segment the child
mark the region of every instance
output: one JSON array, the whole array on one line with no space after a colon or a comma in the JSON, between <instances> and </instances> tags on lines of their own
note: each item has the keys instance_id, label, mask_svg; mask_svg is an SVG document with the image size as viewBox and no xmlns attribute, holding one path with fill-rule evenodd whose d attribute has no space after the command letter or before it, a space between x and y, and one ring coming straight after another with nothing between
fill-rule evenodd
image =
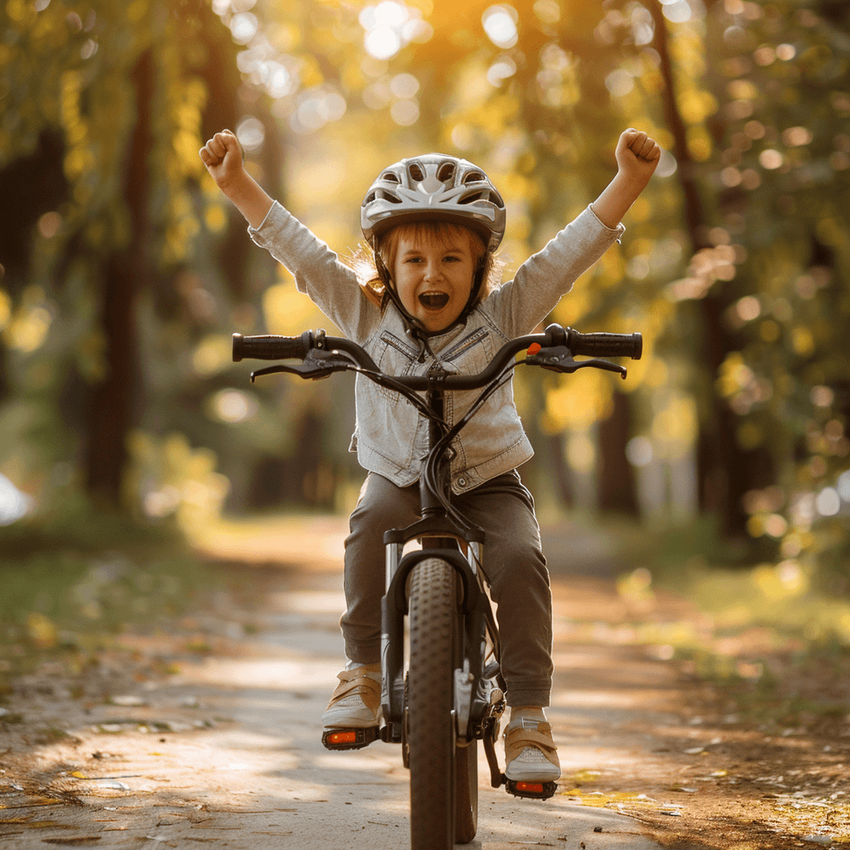
<instances>
[{"instance_id":1,"label":"child","mask_svg":"<svg viewBox=\"0 0 850 850\"><path fill-rule=\"evenodd\" d=\"M436 359L452 372L478 373L507 339L532 332L575 282L623 232L622 217L647 184L658 163L661 149L644 133L630 128L622 134L616 148L617 174L596 201L541 250L523 264L512 281L498 287L494 281L494 253L505 231L505 203L485 174L470 162L440 153L406 159L384 170L369 190L361 207L361 227L375 257L370 281L361 286L354 271L259 186L243 168L240 146L231 131L218 132L199 153L218 186L248 220L250 237L293 272L297 285L348 337L361 344L388 374L425 374ZM501 665L512 715L506 731L506 776L515 781L550 782L560 777L560 766L546 713L553 674L551 592L532 499L515 469L533 455L513 402L511 383L494 393L453 444L452 485L455 506L486 533L488 578L498 610L502 647ZM418 476L428 425L408 401L358 376L356 386L357 425L351 445L368 474L352 517L345 549L344 583L347 608L341 620L347 662L322 720L326 729L378 726L380 709L380 600L384 590L383 531L418 520ZM446 398L446 416L450 424L462 417L478 393L454 393Z\"/></svg>"}]
</instances>

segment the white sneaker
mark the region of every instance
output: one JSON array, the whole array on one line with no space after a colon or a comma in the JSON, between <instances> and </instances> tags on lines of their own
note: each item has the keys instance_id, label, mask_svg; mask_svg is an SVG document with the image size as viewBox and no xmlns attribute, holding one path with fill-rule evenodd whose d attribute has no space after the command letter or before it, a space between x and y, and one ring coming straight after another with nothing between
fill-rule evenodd
<instances>
[{"instance_id":1,"label":"white sneaker","mask_svg":"<svg viewBox=\"0 0 850 850\"><path fill-rule=\"evenodd\" d=\"M506 763L505 776L512 781L527 782L554 782L561 776L560 766L550 724L529 718L523 718L515 725L509 724L505 733L505 745Z\"/></svg>"},{"instance_id":2,"label":"white sneaker","mask_svg":"<svg viewBox=\"0 0 850 850\"><path fill-rule=\"evenodd\" d=\"M381 680L380 663L358 667L350 670L344 670L338 674L339 684L332 694L328 707L322 716L324 729L367 728L379 725L381 692Z\"/></svg>"}]
</instances>

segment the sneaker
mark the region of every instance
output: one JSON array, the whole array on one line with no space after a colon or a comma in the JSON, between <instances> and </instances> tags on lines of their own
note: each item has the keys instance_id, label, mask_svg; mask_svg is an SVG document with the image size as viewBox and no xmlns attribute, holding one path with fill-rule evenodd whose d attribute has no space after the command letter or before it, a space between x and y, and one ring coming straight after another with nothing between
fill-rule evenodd
<instances>
[{"instance_id":1,"label":"sneaker","mask_svg":"<svg viewBox=\"0 0 850 850\"><path fill-rule=\"evenodd\" d=\"M516 782L554 782L562 775L550 724L529 718L524 718L516 725L509 724L505 734L506 778Z\"/></svg>"},{"instance_id":2,"label":"sneaker","mask_svg":"<svg viewBox=\"0 0 850 850\"><path fill-rule=\"evenodd\" d=\"M340 683L334 691L327 709L322 716L324 729L365 728L379 726L381 693L381 669L379 663L357 667L351 670L344 670L337 675Z\"/></svg>"}]
</instances>

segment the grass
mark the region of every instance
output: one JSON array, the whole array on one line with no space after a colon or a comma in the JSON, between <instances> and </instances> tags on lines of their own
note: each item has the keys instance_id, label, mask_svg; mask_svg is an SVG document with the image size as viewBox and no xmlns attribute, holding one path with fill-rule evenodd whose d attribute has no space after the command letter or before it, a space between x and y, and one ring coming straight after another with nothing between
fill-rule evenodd
<instances>
[{"instance_id":1,"label":"grass","mask_svg":"<svg viewBox=\"0 0 850 850\"><path fill-rule=\"evenodd\" d=\"M847 692L836 685L850 676L850 599L828 593L819 579L794 560L746 564L740 550L723 544L710 522L702 522L655 531L620 524L608 531L619 542L622 560L639 567L621 576L618 585L622 596L637 607L650 603L657 592L670 591L694 604L698 614L674 619L645 618L635 624L638 641L654 646L660 657L683 661L699 678L719 684L738 701L738 709L751 720L772 725L815 723L850 714Z\"/></svg>"},{"instance_id":2,"label":"grass","mask_svg":"<svg viewBox=\"0 0 850 850\"><path fill-rule=\"evenodd\" d=\"M195 593L214 582L209 565L204 565L173 529L141 526L120 515L92 512L77 504L60 515L21 521L0 530L0 569L4 589L0 599L0 700L10 691L12 679L46 657L63 658L77 668L99 648L113 643L127 624L154 624L159 620L185 611Z\"/></svg>"}]
</instances>

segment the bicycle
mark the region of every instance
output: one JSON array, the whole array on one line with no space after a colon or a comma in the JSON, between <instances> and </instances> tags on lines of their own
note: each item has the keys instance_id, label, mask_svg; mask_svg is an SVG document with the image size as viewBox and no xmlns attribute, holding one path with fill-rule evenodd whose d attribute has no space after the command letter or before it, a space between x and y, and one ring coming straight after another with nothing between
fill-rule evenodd
<instances>
[{"instance_id":1,"label":"bicycle","mask_svg":"<svg viewBox=\"0 0 850 850\"><path fill-rule=\"evenodd\" d=\"M485 369L477 375L449 374L436 362L426 375L398 377L383 373L363 348L350 340L307 331L297 337L233 335L233 361L301 359L301 364L269 366L251 373L251 379L274 373L293 373L305 379L321 379L339 371L353 371L407 398L429 421L429 446L420 477L421 519L407 528L386 530L386 592L382 600L382 686L381 709L383 725L367 729L330 730L323 733L323 745L332 750L359 749L377 740L401 744L404 765L410 770L411 850L449 850L456 843L470 843L478 830L478 741L482 742L490 770L491 785L519 797L545 799L555 794L556 783L509 781L500 768L495 746L505 706L505 684L499 668L500 646L498 624L489 597L485 569L484 531L468 523L451 503L450 473L452 440L519 365L531 365L566 374L588 367L608 370L626 377L626 368L598 358L623 356L638 360L642 352L641 334L584 334L552 324L543 333L520 337L505 343ZM466 414L451 428L442 417L446 391L483 390ZM576 361L574 355L590 355L593 359ZM409 636L405 643L405 617ZM524 359L515 359L525 349Z\"/></svg>"}]
</instances>

